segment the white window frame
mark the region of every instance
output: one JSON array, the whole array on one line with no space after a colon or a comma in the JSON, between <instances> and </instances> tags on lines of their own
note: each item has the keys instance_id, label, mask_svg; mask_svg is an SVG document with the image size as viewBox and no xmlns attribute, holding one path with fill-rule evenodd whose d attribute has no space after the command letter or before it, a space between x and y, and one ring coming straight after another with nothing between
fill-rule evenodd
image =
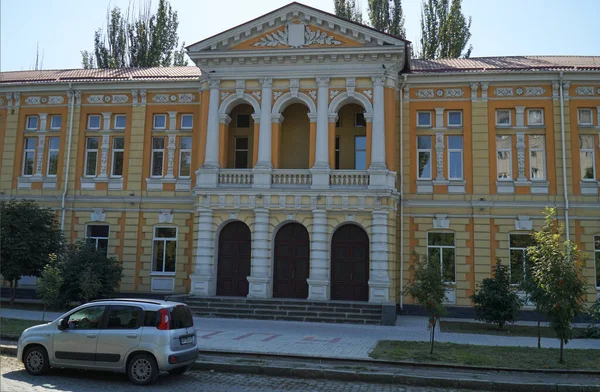
<instances>
[{"instance_id":1,"label":"white window frame","mask_svg":"<svg viewBox=\"0 0 600 392\"><path fill-rule=\"evenodd\" d=\"M125 143L125 138L121 136L117 136L119 137L113 137L112 139L111 160L111 177L118 178L124 177L123 176L123 174L117 175L119 174L114 174L115 164L115 159L116 153L120 153L119 152L123 154L123 172L125 163L124 159ZM115 141L118 139L123 139L123 148L116 148L115 145Z\"/></svg>"},{"instance_id":2,"label":"white window frame","mask_svg":"<svg viewBox=\"0 0 600 392\"><path fill-rule=\"evenodd\" d=\"M513 171L512 140L512 135L497 135L496 138L496 181L513 181ZM509 152L509 161L510 165L509 170L509 178L499 178L499 163L498 152ZM510 147L506 149L500 149L498 146L498 138L503 136L508 136L510 139Z\"/></svg>"},{"instance_id":3,"label":"white window frame","mask_svg":"<svg viewBox=\"0 0 600 392\"><path fill-rule=\"evenodd\" d=\"M168 226L155 226L153 229L152 255L151 275L176 275L177 259L177 247L178 227ZM175 262L174 271L165 271L167 242L171 241L175 241ZM155 270L154 249L156 242L164 242L163 251L162 271ZM175 229L175 237L157 237L157 229Z\"/></svg>"},{"instance_id":4,"label":"white window frame","mask_svg":"<svg viewBox=\"0 0 600 392\"><path fill-rule=\"evenodd\" d=\"M190 130L188 129L193 129L193 114L182 114L181 117L180 128L183 129ZM184 126L184 118L189 118L187 117L191 118L191 125L189 126Z\"/></svg>"},{"instance_id":5,"label":"white window frame","mask_svg":"<svg viewBox=\"0 0 600 392\"><path fill-rule=\"evenodd\" d=\"M600 290L600 280L598 280L598 272L599 266L597 262L596 261L600 256L600 235L595 235L593 239L594 241L594 261L595 273L594 277L595 281L595 286L597 290ZM598 241L598 247L596 244Z\"/></svg>"},{"instance_id":6,"label":"white window frame","mask_svg":"<svg viewBox=\"0 0 600 392\"><path fill-rule=\"evenodd\" d=\"M417 180L432 180L433 176L433 167L431 163L432 161L432 153L433 145L432 136L430 135L423 135L421 136L417 136L417 152L416 156L417 160ZM420 173L419 172L419 165L420 161L419 157L421 152L428 152L429 154L430 173L429 177L419 177ZM428 149L420 149L418 146L418 139L421 137L428 137L430 141L430 146L432 146Z\"/></svg>"},{"instance_id":7,"label":"white window frame","mask_svg":"<svg viewBox=\"0 0 600 392\"><path fill-rule=\"evenodd\" d=\"M62 127L62 115L58 114L56 114L50 116L50 129L53 130L60 130ZM56 127L54 125L54 119L56 118L60 118L60 122L61 122L60 126Z\"/></svg>"},{"instance_id":8,"label":"white window frame","mask_svg":"<svg viewBox=\"0 0 600 392\"><path fill-rule=\"evenodd\" d=\"M88 140L92 139L96 139L97 141L98 147L100 146L99 139L98 137L89 137L85 138L85 152L84 173L84 177L88 177L92 178L97 176L98 168L97 162L98 163L99 148L93 149L89 149L88 146ZM87 173L89 154L95 152L96 154L96 162L95 173L92 175Z\"/></svg>"},{"instance_id":9,"label":"white window frame","mask_svg":"<svg viewBox=\"0 0 600 392\"><path fill-rule=\"evenodd\" d=\"M23 151L24 151L22 163L22 174L24 177L28 177L33 176L35 172L36 158L37 137L26 137L24 140L24 147ZM25 171L25 164L28 152L29 153L31 153L33 166L32 164L32 173L30 174L26 174ZM27 141L28 139L35 140L35 146L32 148L27 148Z\"/></svg>"},{"instance_id":10,"label":"white window frame","mask_svg":"<svg viewBox=\"0 0 600 392\"><path fill-rule=\"evenodd\" d=\"M116 114L118 115L114 115L113 124L113 129L118 130L122 130L126 129L127 123L127 116L124 114ZM125 124L121 127L117 126L117 119L119 118L124 118Z\"/></svg>"},{"instance_id":11,"label":"white window frame","mask_svg":"<svg viewBox=\"0 0 600 392\"><path fill-rule=\"evenodd\" d=\"M355 135L354 140L355 141L354 146L354 169L357 170L365 170L368 168L368 164L366 156L367 156L367 142L366 135ZM358 169L357 166L357 152L361 152L364 151L365 161L365 168L363 169ZM359 138L364 138L365 142L365 146L364 150L361 150L357 149L357 139Z\"/></svg>"},{"instance_id":12,"label":"white window frame","mask_svg":"<svg viewBox=\"0 0 600 392\"><path fill-rule=\"evenodd\" d=\"M417 121L417 127L427 128L431 128L433 119L432 118L432 112L430 111L417 111L416 119ZM425 124L422 124L420 121L420 114L428 114L429 116L429 123Z\"/></svg>"},{"instance_id":13,"label":"white window frame","mask_svg":"<svg viewBox=\"0 0 600 392\"><path fill-rule=\"evenodd\" d=\"M511 235L530 235L531 233L518 232L514 232L509 234L508 243L509 247L508 266L509 278L509 282L513 281L512 280L511 261L511 251L513 250L522 251L523 255L523 277L526 278L528 257L527 256L527 248L517 247L511 247ZM521 283L510 283L511 286L517 286Z\"/></svg>"},{"instance_id":14,"label":"white window frame","mask_svg":"<svg viewBox=\"0 0 600 392\"><path fill-rule=\"evenodd\" d=\"M463 127L463 112L459 110L452 110L447 112L447 118L448 128L459 128ZM450 121L450 114L453 113L458 113L460 116L460 124L451 124Z\"/></svg>"},{"instance_id":15,"label":"white window frame","mask_svg":"<svg viewBox=\"0 0 600 392\"><path fill-rule=\"evenodd\" d=\"M160 136L162 137L155 137L151 138L152 148L151 158L150 177L153 178L163 178L165 170L164 163L165 158L164 137ZM155 152L161 152L162 154L162 171L161 175L155 175L153 174L154 170L154 158ZM154 140L156 139L162 139L163 141L163 148L161 149L155 149L154 146Z\"/></svg>"},{"instance_id":16,"label":"white window frame","mask_svg":"<svg viewBox=\"0 0 600 392\"><path fill-rule=\"evenodd\" d=\"M25 129L29 131L33 131L38 129L40 121L39 116L35 115L28 115L27 117L26 115L25 125ZM30 120L32 120L35 119L35 126L31 127L30 124Z\"/></svg>"},{"instance_id":17,"label":"white window frame","mask_svg":"<svg viewBox=\"0 0 600 392\"><path fill-rule=\"evenodd\" d=\"M545 150L546 140L545 135L529 135L530 140L529 141L529 176L531 181L546 181L547 177L546 156ZM543 174L544 174L543 178L534 178L532 171L532 152L541 152L543 157L542 161L543 169ZM543 139L543 148L531 148L531 136L541 136Z\"/></svg>"},{"instance_id":18,"label":"white window frame","mask_svg":"<svg viewBox=\"0 0 600 392\"><path fill-rule=\"evenodd\" d=\"M538 108L527 109L527 125L530 127L541 127L545 125L544 116L544 109ZM531 113L536 111L540 112L540 116L541 122L537 124L532 123L531 120Z\"/></svg>"},{"instance_id":19,"label":"white window frame","mask_svg":"<svg viewBox=\"0 0 600 392\"><path fill-rule=\"evenodd\" d=\"M167 128L167 115L165 114L154 114L153 117L153 123L152 123L154 131L155 130L163 130ZM156 122L157 118L162 118L160 117L164 118L164 126L160 127L158 127L156 126Z\"/></svg>"},{"instance_id":20,"label":"white window frame","mask_svg":"<svg viewBox=\"0 0 600 392\"><path fill-rule=\"evenodd\" d=\"M238 151L243 152L244 150L247 154L247 160L249 157L249 145L250 140L248 136L239 135L234 137L234 168L238 167L237 166L237 153ZM237 140L243 138L247 139L247 148L245 149L237 148Z\"/></svg>"},{"instance_id":21,"label":"white window frame","mask_svg":"<svg viewBox=\"0 0 600 392\"><path fill-rule=\"evenodd\" d=\"M464 137L461 135L448 135L448 139L447 143L448 147L448 152L447 156L448 164L448 180L463 180L464 178ZM451 152L459 152L461 157L461 177L451 177L452 170L451 169ZM450 137L461 137L462 141L462 149L450 148Z\"/></svg>"},{"instance_id":22,"label":"white window frame","mask_svg":"<svg viewBox=\"0 0 600 392\"><path fill-rule=\"evenodd\" d=\"M179 163L178 174L179 178L190 178L192 170L191 165L191 154L192 148L191 150L192 138L190 137L182 137L180 138L179 149ZM181 175L182 157L184 153L189 153L190 155L190 174L186 176L185 175ZM190 148L182 148L181 145L181 140L184 139L189 139L190 141Z\"/></svg>"},{"instance_id":23,"label":"white window frame","mask_svg":"<svg viewBox=\"0 0 600 392\"><path fill-rule=\"evenodd\" d=\"M580 108L579 110L578 108L577 122L579 126L593 126L593 110L590 108ZM589 112L590 122L587 123L581 122L581 113L584 112Z\"/></svg>"},{"instance_id":24,"label":"white window frame","mask_svg":"<svg viewBox=\"0 0 600 392\"><path fill-rule=\"evenodd\" d=\"M60 137L56 136L53 136L48 138L48 152L47 156L46 175L48 177L56 177L58 172L59 153L60 149ZM53 174L50 173L50 167L51 157L52 153L55 153L57 157L57 173ZM52 140L57 138L58 142L58 147L54 149L52 147Z\"/></svg>"},{"instance_id":25,"label":"white window frame","mask_svg":"<svg viewBox=\"0 0 600 392\"><path fill-rule=\"evenodd\" d=\"M110 225L106 224L88 224L86 225L85 238L87 240L94 240L94 243L95 249L99 250L98 249L98 241L101 240L106 240L106 255L108 255L108 250L110 239ZM108 228L108 233L106 237L91 237L93 236L88 237L88 227L90 227L91 226L107 226Z\"/></svg>"},{"instance_id":26,"label":"white window frame","mask_svg":"<svg viewBox=\"0 0 600 392\"><path fill-rule=\"evenodd\" d=\"M456 273L457 273L456 269L457 265L456 244L456 233L436 231L427 232L427 260L429 260L429 248L440 248L440 273L443 278L443 249L454 249L454 281L450 282L444 282L444 283L452 285L456 284ZM447 245L429 245L429 234L453 234L453 246Z\"/></svg>"},{"instance_id":27,"label":"white window frame","mask_svg":"<svg viewBox=\"0 0 600 392\"><path fill-rule=\"evenodd\" d=\"M512 111L509 109L497 109L495 113L495 122L497 127L511 127L512 125ZM508 123L506 124L499 123L499 114L502 112L508 112Z\"/></svg>"},{"instance_id":28,"label":"white window frame","mask_svg":"<svg viewBox=\"0 0 600 392\"><path fill-rule=\"evenodd\" d=\"M94 114L89 114L87 120L87 129L90 130L100 130L100 129L102 125L102 119L100 115ZM91 127L91 119L94 118L98 118L98 127Z\"/></svg>"},{"instance_id":29,"label":"white window frame","mask_svg":"<svg viewBox=\"0 0 600 392\"><path fill-rule=\"evenodd\" d=\"M596 166L596 158L595 149L594 142L595 144L595 139L594 135L589 135L585 134L583 135L579 135L579 138L584 137L592 137L592 146L589 148L579 148L579 154L580 172L580 177L581 181L587 181L585 182L592 181L590 182L596 181L597 176L596 169L595 164ZM593 178L583 178L583 171L581 159L581 152L591 152L592 156L592 166Z\"/></svg>"}]
</instances>

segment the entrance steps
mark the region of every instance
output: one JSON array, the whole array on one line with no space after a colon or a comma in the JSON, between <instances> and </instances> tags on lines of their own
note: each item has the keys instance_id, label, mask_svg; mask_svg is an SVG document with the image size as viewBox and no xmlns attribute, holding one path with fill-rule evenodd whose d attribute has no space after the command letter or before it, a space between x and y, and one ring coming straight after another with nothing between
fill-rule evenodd
<instances>
[{"instance_id":1,"label":"entrance steps","mask_svg":"<svg viewBox=\"0 0 600 392\"><path fill-rule=\"evenodd\" d=\"M358 324L372 324L376 325L387 324L384 319L384 305L362 302L328 301L323 302L289 299L251 299L240 297L199 297L189 296L182 300L188 305L195 316L269 320L279 320L313 322L343 323Z\"/></svg>"}]
</instances>

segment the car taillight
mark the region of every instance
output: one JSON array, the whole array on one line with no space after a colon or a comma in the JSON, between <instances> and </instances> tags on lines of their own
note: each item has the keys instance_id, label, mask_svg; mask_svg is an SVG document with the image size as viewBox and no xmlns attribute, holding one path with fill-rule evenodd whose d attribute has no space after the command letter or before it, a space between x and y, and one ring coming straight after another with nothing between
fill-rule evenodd
<instances>
[{"instance_id":1,"label":"car taillight","mask_svg":"<svg viewBox=\"0 0 600 392\"><path fill-rule=\"evenodd\" d=\"M159 323L157 327L157 329L162 330L169 330L170 328L169 310L167 309L159 309L158 313L159 315Z\"/></svg>"}]
</instances>

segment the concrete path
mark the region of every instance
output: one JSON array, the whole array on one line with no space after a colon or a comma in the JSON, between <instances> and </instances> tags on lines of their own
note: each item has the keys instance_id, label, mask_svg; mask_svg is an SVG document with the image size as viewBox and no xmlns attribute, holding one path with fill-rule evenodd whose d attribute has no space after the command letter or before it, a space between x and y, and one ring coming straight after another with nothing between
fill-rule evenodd
<instances>
[{"instance_id":1,"label":"concrete path","mask_svg":"<svg viewBox=\"0 0 600 392\"><path fill-rule=\"evenodd\" d=\"M429 341L426 317L400 316L396 326L375 326L260 320L209 318L194 318L198 339L198 347L203 350L272 354L301 355L316 357L366 359L379 340ZM502 346L520 346L537 347L537 337L510 337L475 334L443 333L436 330L436 341L477 345ZM41 320L42 312L2 308L0 312L0 317ZM572 349L600 349L600 340L584 339L571 340L565 348ZM555 339L542 338L542 348L559 347L559 341ZM62 314L46 312L46 320L54 320Z\"/></svg>"}]
</instances>

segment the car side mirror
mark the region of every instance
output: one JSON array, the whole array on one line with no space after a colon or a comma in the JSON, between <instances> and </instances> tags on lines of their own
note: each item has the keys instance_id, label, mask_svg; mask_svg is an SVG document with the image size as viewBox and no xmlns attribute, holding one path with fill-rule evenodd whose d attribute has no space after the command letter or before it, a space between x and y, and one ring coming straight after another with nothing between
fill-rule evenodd
<instances>
[{"instance_id":1,"label":"car side mirror","mask_svg":"<svg viewBox=\"0 0 600 392\"><path fill-rule=\"evenodd\" d=\"M65 330L67 327L67 319L63 318L64 319L60 319L58 323L58 329L61 330Z\"/></svg>"}]
</instances>

